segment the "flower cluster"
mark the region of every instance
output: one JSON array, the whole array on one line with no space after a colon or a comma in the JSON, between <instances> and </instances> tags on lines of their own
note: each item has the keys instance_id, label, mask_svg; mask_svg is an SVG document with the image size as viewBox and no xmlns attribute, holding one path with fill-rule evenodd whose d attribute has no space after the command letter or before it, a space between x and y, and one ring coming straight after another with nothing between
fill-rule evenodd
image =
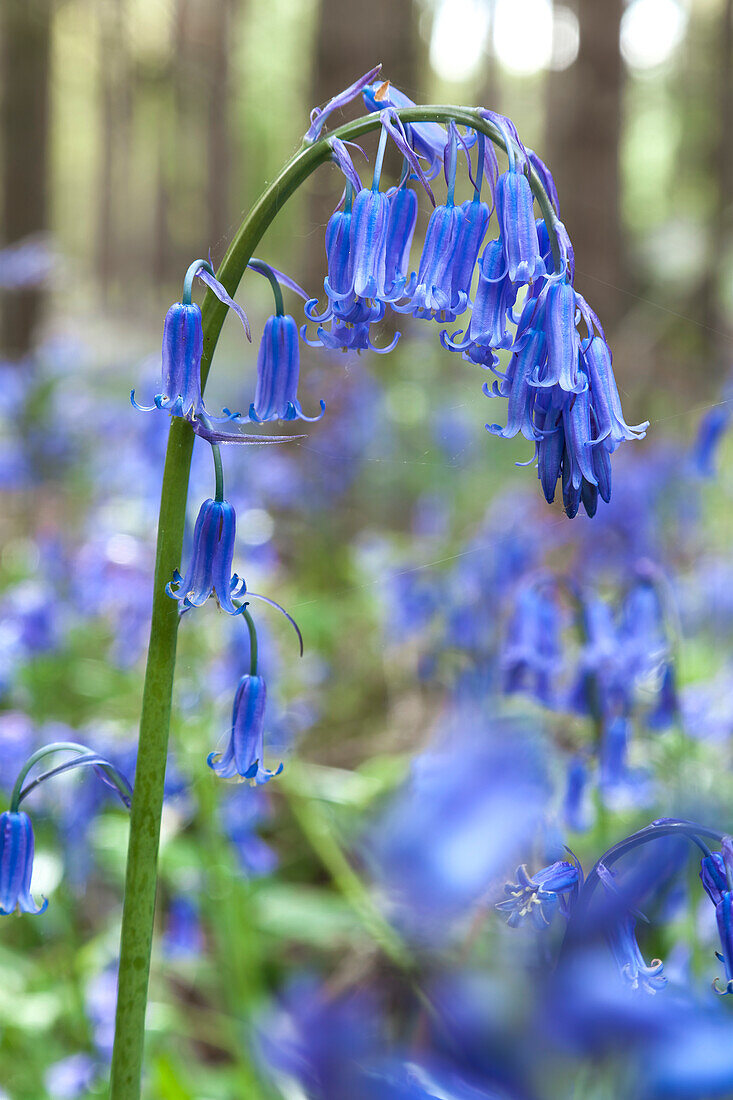
<instances>
[{"instance_id":1,"label":"flower cluster","mask_svg":"<svg viewBox=\"0 0 733 1100\"><path fill-rule=\"evenodd\" d=\"M373 348L371 326L382 320L386 309L448 325L472 308L469 324L450 335L442 329L442 345L495 374L496 380L483 386L487 397L504 396L508 402L507 426L487 425L488 431L508 439L520 433L534 445L539 479L547 501L552 502L559 481L567 514L573 518L582 504L589 516L595 514L599 497L608 502L611 491L610 456L624 440L642 438L649 424L626 424L613 371L611 354L600 320L574 286L574 254L560 215L557 194L550 172L537 155L522 144L511 121L486 109L477 117L507 152L508 170L499 175L496 155L482 128L461 134L453 121L446 129L435 123L402 124L396 109L415 105L389 83L375 82L364 87L365 105L381 113L382 132L371 185L363 188L343 143L333 138L333 153L346 178L344 207L333 214L326 230L327 275L324 284L327 307L319 314L315 298L306 304L306 316L318 324L316 345L343 350ZM417 196L410 184L416 178L433 198L428 181L444 166L448 199L432 211L416 272L409 273L409 254L416 221ZM380 190L385 143L388 135L403 155L405 167L398 185ZM474 187L473 197L457 204L455 197L458 152L464 152ZM494 209L499 233L478 256ZM511 352L507 369L500 369L499 350ZM535 198L540 202L543 217L535 218Z\"/></svg>"}]
</instances>

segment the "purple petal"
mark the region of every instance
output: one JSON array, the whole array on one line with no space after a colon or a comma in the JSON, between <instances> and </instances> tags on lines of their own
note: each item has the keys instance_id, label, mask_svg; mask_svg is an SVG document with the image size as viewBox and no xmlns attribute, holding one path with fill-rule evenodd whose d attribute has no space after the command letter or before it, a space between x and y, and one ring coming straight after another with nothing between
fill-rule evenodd
<instances>
[{"instance_id":1,"label":"purple petal","mask_svg":"<svg viewBox=\"0 0 733 1100\"><path fill-rule=\"evenodd\" d=\"M312 297L303 290L291 277L268 264L275 277L281 285L292 291L302 298L306 302L312 301ZM267 277L264 273L250 264L247 266L252 270Z\"/></svg>"},{"instance_id":2,"label":"purple petal","mask_svg":"<svg viewBox=\"0 0 733 1100\"><path fill-rule=\"evenodd\" d=\"M230 296L221 283L204 268L200 266L196 274L215 295L221 301L235 312L242 322L247 337L251 342L251 333L248 319L243 309Z\"/></svg>"},{"instance_id":3,"label":"purple petal","mask_svg":"<svg viewBox=\"0 0 733 1100\"><path fill-rule=\"evenodd\" d=\"M380 114L382 126L385 128L399 150L408 162L431 200L433 206L435 206L435 199L426 176L421 166L417 155L408 142L404 127L394 108L388 106Z\"/></svg>"},{"instance_id":4,"label":"purple petal","mask_svg":"<svg viewBox=\"0 0 733 1100\"><path fill-rule=\"evenodd\" d=\"M357 97L365 87L374 81L381 71L381 63L361 77L351 85L333 98L322 108L315 108L311 113L311 125L304 137L304 143L314 143L319 137L322 129L328 117L333 111L341 108Z\"/></svg>"},{"instance_id":5,"label":"purple petal","mask_svg":"<svg viewBox=\"0 0 733 1100\"><path fill-rule=\"evenodd\" d=\"M332 150L334 159L346 179L352 186L357 194L362 188L362 182L355 168L346 144L338 138L334 137L329 139L329 144ZM363 153L362 148L354 143L348 143L353 145Z\"/></svg>"},{"instance_id":6,"label":"purple petal","mask_svg":"<svg viewBox=\"0 0 733 1100\"><path fill-rule=\"evenodd\" d=\"M209 428L198 419L190 423L195 433L210 443L227 444L231 443L238 444L247 444L254 445L284 443L304 438L306 437L301 435L267 436L268 435L256 436L222 432Z\"/></svg>"}]
</instances>

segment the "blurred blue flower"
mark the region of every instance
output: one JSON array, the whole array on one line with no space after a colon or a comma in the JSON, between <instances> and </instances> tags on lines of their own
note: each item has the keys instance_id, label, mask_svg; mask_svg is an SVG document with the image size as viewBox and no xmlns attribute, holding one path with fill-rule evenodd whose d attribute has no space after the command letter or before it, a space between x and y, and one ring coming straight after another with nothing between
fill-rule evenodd
<instances>
[{"instance_id":1,"label":"blurred blue flower","mask_svg":"<svg viewBox=\"0 0 733 1100\"><path fill-rule=\"evenodd\" d=\"M87 984L85 990L85 1005L87 1016L91 1025L95 1048L101 1059L106 1062L111 1060L114 1041L115 1017L117 994L117 978L118 962L94 976Z\"/></svg>"},{"instance_id":2,"label":"blurred blue flower","mask_svg":"<svg viewBox=\"0 0 733 1100\"><path fill-rule=\"evenodd\" d=\"M282 1082L297 1082L305 1095L323 1100L343 1100L347 1097L361 1100L362 1094L358 1084L363 1066L373 1060L378 1050L378 1020L374 999L366 992L353 992L341 995L331 995L311 978L298 976L290 982L278 1006L264 1014L257 1029L257 1048L265 1069Z\"/></svg>"},{"instance_id":3,"label":"blurred blue flower","mask_svg":"<svg viewBox=\"0 0 733 1100\"><path fill-rule=\"evenodd\" d=\"M37 737L34 725L24 713L17 711L8 711L0 714L0 786L9 792L17 774L36 746Z\"/></svg>"},{"instance_id":4,"label":"blurred blue flower","mask_svg":"<svg viewBox=\"0 0 733 1100\"><path fill-rule=\"evenodd\" d=\"M532 579L520 588L515 597L514 606L502 648L501 663L504 680L504 692L528 692L545 706L553 706L556 696L554 678L561 666L562 654L560 644L560 613L553 594L541 580Z\"/></svg>"},{"instance_id":5,"label":"blurred blue flower","mask_svg":"<svg viewBox=\"0 0 733 1100\"><path fill-rule=\"evenodd\" d=\"M97 1063L90 1055L83 1053L78 1053L65 1058L55 1063L49 1067L44 1076L44 1086L49 1096L56 1100L72 1100L87 1095L98 1073Z\"/></svg>"},{"instance_id":6,"label":"blurred blue flower","mask_svg":"<svg viewBox=\"0 0 733 1100\"><path fill-rule=\"evenodd\" d=\"M419 937L449 938L452 922L470 909L517 860L543 816L547 793L542 754L520 724L482 717L489 712L485 702L480 710L468 703L443 719L435 747L419 755L413 762L410 778L368 830L362 844L365 858L395 918L406 931Z\"/></svg>"},{"instance_id":7,"label":"blurred blue flower","mask_svg":"<svg viewBox=\"0 0 733 1100\"><path fill-rule=\"evenodd\" d=\"M190 897L180 895L173 898L170 904L165 928L161 942L162 951L168 960L180 960L200 958L204 954L205 944L203 931L200 921L198 906Z\"/></svg>"},{"instance_id":8,"label":"blurred blue flower","mask_svg":"<svg viewBox=\"0 0 733 1100\"><path fill-rule=\"evenodd\" d=\"M590 826L590 811L587 794L588 776L588 769L584 760L579 757L574 757L568 764L565 792L563 803L563 820L569 830L580 832L587 830Z\"/></svg>"},{"instance_id":9,"label":"blurred blue flower","mask_svg":"<svg viewBox=\"0 0 733 1100\"><path fill-rule=\"evenodd\" d=\"M731 415L730 397L707 411L700 420L695 440L692 447L690 457L692 467L699 477L712 478L716 475L715 463L717 452L723 437L730 425Z\"/></svg>"}]
</instances>

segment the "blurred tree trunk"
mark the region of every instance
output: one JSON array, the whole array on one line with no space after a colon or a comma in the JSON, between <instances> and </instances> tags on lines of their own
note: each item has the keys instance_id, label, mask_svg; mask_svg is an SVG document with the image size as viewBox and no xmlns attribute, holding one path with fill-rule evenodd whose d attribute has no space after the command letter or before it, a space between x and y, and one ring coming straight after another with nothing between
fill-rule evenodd
<instances>
[{"instance_id":1,"label":"blurred tree trunk","mask_svg":"<svg viewBox=\"0 0 733 1100\"><path fill-rule=\"evenodd\" d=\"M477 95L477 105L497 111L500 109L500 76L497 58L489 48L485 53ZM488 24L486 40L488 44L492 42L495 17L496 0L485 0L488 8Z\"/></svg>"},{"instance_id":2,"label":"blurred tree trunk","mask_svg":"<svg viewBox=\"0 0 733 1100\"><path fill-rule=\"evenodd\" d=\"M712 47L718 53L711 61L709 70L715 82L710 91L710 101L717 108L711 113L716 122L710 158L711 175L716 184L715 207L712 214L709 253L702 289L702 318L710 337L711 368L721 380L731 369L731 323L720 294L721 270L720 258L729 258L733 240L733 150L730 137L733 126L733 0L724 0Z\"/></svg>"},{"instance_id":3,"label":"blurred tree trunk","mask_svg":"<svg viewBox=\"0 0 733 1100\"><path fill-rule=\"evenodd\" d=\"M619 33L624 0L576 0L580 34L578 59L571 68L550 77L548 133L551 148L549 162L558 186L561 202L561 216L574 243L579 272L577 282L603 320L611 326L624 310L624 297L617 288L623 285L624 256L620 219L619 191L620 187L619 157L624 73L619 47Z\"/></svg>"},{"instance_id":4,"label":"blurred tree trunk","mask_svg":"<svg viewBox=\"0 0 733 1100\"><path fill-rule=\"evenodd\" d=\"M416 11L411 0L373 0L368 5L361 0L321 0L313 68L311 105L321 105L381 61L383 78L390 80L412 98L420 100L417 51L419 40ZM309 188L309 223L321 226L325 225L337 201L336 189L341 185L326 171L316 174ZM306 286L316 293L321 290L324 271L323 242L311 247L305 261ZM359 100L334 118L334 125L363 113L363 102ZM357 153L357 167L360 172L364 162Z\"/></svg>"},{"instance_id":5,"label":"blurred tree trunk","mask_svg":"<svg viewBox=\"0 0 733 1100\"><path fill-rule=\"evenodd\" d=\"M7 244L48 229L48 195L49 71L51 30L51 0L2 0L0 7L0 59L2 66L2 105L0 116L0 154L2 165L2 225L3 243ZM42 308L43 292L41 288L5 293L2 304L2 350L12 356L21 356L30 350Z\"/></svg>"},{"instance_id":6,"label":"blurred tree trunk","mask_svg":"<svg viewBox=\"0 0 733 1100\"><path fill-rule=\"evenodd\" d=\"M100 0L98 9L100 62L99 69L100 93L100 153L97 222L96 256L98 280L103 296L107 298L113 280L124 275L125 259L123 252L124 229L120 219L120 206L128 207L128 182L125 172L129 161L131 105L130 67L126 21L126 0Z\"/></svg>"},{"instance_id":7,"label":"blurred tree trunk","mask_svg":"<svg viewBox=\"0 0 733 1100\"><path fill-rule=\"evenodd\" d=\"M206 204L208 220L207 233L209 246L216 262L226 248L230 227L229 195L232 154L231 142L230 79L230 61L232 28L234 20L234 0L216 0L209 5L208 78L207 82L208 112L207 139L208 150L207 165Z\"/></svg>"}]
</instances>

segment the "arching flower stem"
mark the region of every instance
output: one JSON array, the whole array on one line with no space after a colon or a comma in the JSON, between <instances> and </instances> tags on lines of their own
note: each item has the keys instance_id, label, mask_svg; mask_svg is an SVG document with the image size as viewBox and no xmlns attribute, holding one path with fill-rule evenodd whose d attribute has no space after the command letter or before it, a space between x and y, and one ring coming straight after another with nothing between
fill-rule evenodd
<instances>
[{"instance_id":1,"label":"arching flower stem","mask_svg":"<svg viewBox=\"0 0 733 1100\"><path fill-rule=\"evenodd\" d=\"M110 1100L139 1100L140 1094L147 996L157 882L157 865L179 617L177 603L166 595L166 585L180 563L194 434L191 424L182 417L172 417L170 425L159 514L150 638L143 693L137 766L132 804L122 923L115 1036L110 1083ZM317 141L303 145L259 197L240 226L215 276L232 297L263 235L287 200L319 166L332 160L331 140L351 141L382 126L381 112L374 112L328 132ZM479 109L447 105L402 108L393 112L403 125L421 122L455 122L483 134L512 157L511 139ZM203 348L201 363L201 389L203 393L228 307L209 290L202 304ZM561 268L556 212L535 168L528 168L530 186L547 226L556 270ZM207 262L198 260L187 271L183 302L190 294L194 275Z\"/></svg>"},{"instance_id":2,"label":"arching flower stem","mask_svg":"<svg viewBox=\"0 0 733 1100\"><path fill-rule=\"evenodd\" d=\"M47 779L79 765L81 761L77 758L48 771L35 779L24 788L25 780L34 765L47 756L62 751L71 751L88 758L84 763L97 765L105 774L111 783L118 791L123 800L129 806L132 792L126 780L109 762L100 757L86 746L75 742L54 742L39 749L30 756L19 773L11 794L10 813L17 813L21 802L30 792Z\"/></svg>"},{"instance_id":3,"label":"arching flower stem","mask_svg":"<svg viewBox=\"0 0 733 1100\"><path fill-rule=\"evenodd\" d=\"M258 671L258 643L256 629L253 619L246 605L245 605L242 612L243 617L248 627L250 647L250 676L256 676Z\"/></svg>"},{"instance_id":4,"label":"arching flower stem","mask_svg":"<svg viewBox=\"0 0 733 1100\"><path fill-rule=\"evenodd\" d=\"M259 259L252 258L248 264L249 268L265 276L269 281L272 288L275 302L275 310L277 316L283 316L285 312L281 286L276 276L274 271L270 265Z\"/></svg>"}]
</instances>

